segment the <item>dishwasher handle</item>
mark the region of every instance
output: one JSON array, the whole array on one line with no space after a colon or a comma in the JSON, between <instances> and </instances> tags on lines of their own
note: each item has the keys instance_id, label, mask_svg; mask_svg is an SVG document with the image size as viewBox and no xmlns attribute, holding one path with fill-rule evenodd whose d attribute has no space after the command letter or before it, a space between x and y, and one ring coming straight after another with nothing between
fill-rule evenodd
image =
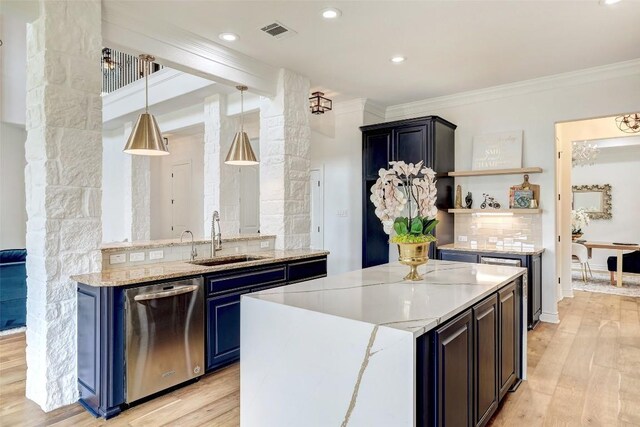
<instances>
[{"instance_id":1,"label":"dishwasher handle","mask_svg":"<svg viewBox=\"0 0 640 427\"><path fill-rule=\"evenodd\" d=\"M175 296L192 292L198 290L199 285L189 285L185 286L181 286L171 289L157 292L142 294L134 296L134 301L145 301Z\"/></svg>"}]
</instances>

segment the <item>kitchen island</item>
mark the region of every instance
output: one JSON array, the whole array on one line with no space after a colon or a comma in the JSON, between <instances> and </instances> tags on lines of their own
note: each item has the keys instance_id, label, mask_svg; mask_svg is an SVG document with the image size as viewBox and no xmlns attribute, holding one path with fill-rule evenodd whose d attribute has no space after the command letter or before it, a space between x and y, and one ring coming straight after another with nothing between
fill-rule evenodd
<instances>
[{"instance_id":1,"label":"kitchen island","mask_svg":"<svg viewBox=\"0 0 640 427\"><path fill-rule=\"evenodd\" d=\"M524 377L526 317L522 297L522 283L526 281L526 268L430 260L420 271L425 279L417 282L403 281L407 267L396 263L355 271L340 275L243 295L241 302L241 425L246 426L347 426L482 425L488 421L507 391L515 389Z\"/></svg>"}]
</instances>

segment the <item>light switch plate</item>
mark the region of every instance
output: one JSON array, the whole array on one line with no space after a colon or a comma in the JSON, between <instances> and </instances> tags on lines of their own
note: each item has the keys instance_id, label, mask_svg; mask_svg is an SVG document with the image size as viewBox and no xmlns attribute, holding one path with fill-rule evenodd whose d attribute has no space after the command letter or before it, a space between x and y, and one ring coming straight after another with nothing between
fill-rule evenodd
<instances>
[{"instance_id":1,"label":"light switch plate","mask_svg":"<svg viewBox=\"0 0 640 427\"><path fill-rule=\"evenodd\" d=\"M458 241L461 242L467 242L468 240L467 236L460 235L459 237L458 235Z\"/></svg>"},{"instance_id":2,"label":"light switch plate","mask_svg":"<svg viewBox=\"0 0 640 427\"><path fill-rule=\"evenodd\" d=\"M145 259L145 253L143 252L137 252L135 253L130 253L129 256L129 261L132 262L144 261Z\"/></svg>"},{"instance_id":3,"label":"light switch plate","mask_svg":"<svg viewBox=\"0 0 640 427\"><path fill-rule=\"evenodd\" d=\"M263 248L269 248L270 244L269 245L269 241L261 241L260 243L260 247Z\"/></svg>"},{"instance_id":4,"label":"light switch plate","mask_svg":"<svg viewBox=\"0 0 640 427\"><path fill-rule=\"evenodd\" d=\"M125 263L126 261L126 254L118 254L114 255L110 255L109 260L110 265L117 264Z\"/></svg>"},{"instance_id":5,"label":"light switch plate","mask_svg":"<svg viewBox=\"0 0 640 427\"><path fill-rule=\"evenodd\" d=\"M348 215L348 210L337 210L337 213L336 213L338 217L347 217Z\"/></svg>"},{"instance_id":6,"label":"light switch plate","mask_svg":"<svg viewBox=\"0 0 640 427\"><path fill-rule=\"evenodd\" d=\"M164 256L163 251L164 250L157 250L155 251L150 251L149 254L149 259L152 260L163 259Z\"/></svg>"}]
</instances>

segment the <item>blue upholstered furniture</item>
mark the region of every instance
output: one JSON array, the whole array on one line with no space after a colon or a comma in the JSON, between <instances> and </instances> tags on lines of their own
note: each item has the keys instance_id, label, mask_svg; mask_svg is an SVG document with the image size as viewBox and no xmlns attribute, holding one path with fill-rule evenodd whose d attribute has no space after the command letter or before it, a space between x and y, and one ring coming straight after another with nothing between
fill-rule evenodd
<instances>
[{"instance_id":1,"label":"blue upholstered furniture","mask_svg":"<svg viewBox=\"0 0 640 427\"><path fill-rule=\"evenodd\" d=\"M634 251L623 255L622 260L623 264L622 268L623 272L634 273L640 273L640 251ZM617 267L617 256L610 256L607 260L607 265L608 269L611 273L611 279L613 285L613 275L616 271Z\"/></svg>"},{"instance_id":2,"label":"blue upholstered furniture","mask_svg":"<svg viewBox=\"0 0 640 427\"><path fill-rule=\"evenodd\" d=\"M0 330L4 330L18 327L25 326L26 322L26 296L27 292L26 283L26 250L22 249L0 250Z\"/></svg>"}]
</instances>

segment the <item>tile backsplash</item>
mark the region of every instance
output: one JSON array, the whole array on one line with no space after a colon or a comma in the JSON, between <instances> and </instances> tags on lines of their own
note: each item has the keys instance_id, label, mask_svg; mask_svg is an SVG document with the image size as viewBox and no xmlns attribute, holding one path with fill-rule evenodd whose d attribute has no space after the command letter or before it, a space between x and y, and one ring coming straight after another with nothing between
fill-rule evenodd
<instances>
[{"instance_id":1,"label":"tile backsplash","mask_svg":"<svg viewBox=\"0 0 640 427\"><path fill-rule=\"evenodd\" d=\"M470 214L455 214L455 243L457 247L474 249L517 250L530 250L542 247L542 218L540 214L482 213L474 213Z\"/></svg>"},{"instance_id":2,"label":"tile backsplash","mask_svg":"<svg viewBox=\"0 0 640 427\"><path fill-rule=\"evenodd\" d=\"M126 268L141 265L177 261L190 261L191 245L187 244L179 245L168 245L166 246L157 246L150 248L139 247L128 248L115 251L112 249L102 251L102 271ZM275 246L275 237L271 238L263 238L257 239L245 239L237 241L233 241L223 242L222 249L216 252L216 256L222 256L263 251L273 251ZM195 244L198 260L211 258L211 248L210 243L200 243Z\"/></svg>"}]
</instances>

